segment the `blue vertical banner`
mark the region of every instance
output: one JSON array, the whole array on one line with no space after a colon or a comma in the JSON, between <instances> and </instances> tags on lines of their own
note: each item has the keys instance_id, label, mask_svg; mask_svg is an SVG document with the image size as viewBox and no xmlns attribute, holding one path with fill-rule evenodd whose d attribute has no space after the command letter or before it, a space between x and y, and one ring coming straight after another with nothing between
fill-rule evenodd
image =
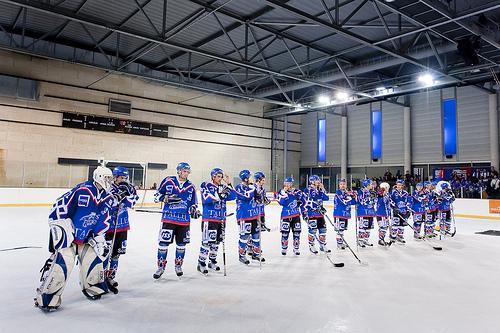
<instances>
[{"instance_id":1,"label":"blue vertical banner","mask_svg":"<svg viewBox=\"0 0 500 333\"><path fill-rule=\"evenodd\" d=\"M457 151L457 122L456 107L457 109L456 99L448 99L443 101L443 127L444 149L444 155L456 155Z\"/></svg>"},{"instance_id":2,"label":"blue vertical banner","mask_svg":"<svg viewBox=\"0 0 500 333\"><path fill-rule=\"evenodd\" d=\"M372 147L372 159L380 159L382 156L382 113L379 109L371 112L372 136L372 141L371 139Z\"/></svg>"},{"instance_id":3,"label":"blue vertical banner","mask_svg":"<svg viewBox=\"0 0 500 333\"><path fill-rule=\"evenodd\" d=\"M318 119L318 123L317 130L318 128L317 137L317 156L318 162L325 162L326 160L326 119Z\"/></svg>"}]
</instances>

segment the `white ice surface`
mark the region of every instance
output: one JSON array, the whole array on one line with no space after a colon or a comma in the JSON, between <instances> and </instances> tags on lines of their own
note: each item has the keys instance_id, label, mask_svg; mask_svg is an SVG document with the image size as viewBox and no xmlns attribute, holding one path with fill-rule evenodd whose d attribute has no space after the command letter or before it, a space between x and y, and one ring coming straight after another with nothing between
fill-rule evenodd
<instances>
[{"instance_id":1,"label":"white ice surface","mask_svg":"<svg viewBox=\"0 0 500 333\"><path fill-rule=\"evenodd\" d=\"M263 234L263 254L267 261L260 270L255 261L248 267L239 263L237 257L237 228L233 217L228 220L227 242L228 276L224 277L221 273L211 273L206 277L195 271L201 236L199 222L194 222L191 229L192 241L187 247L183 279L179 280L173 272L173 246L169 253L168 269L161 280L155 282L151 277L156 267L156 245L160 214L131 212L132 229L129 233L127 254L121 257L117 280L120 284L118 295L106 295L99 301L88 301L80 291L75 267L63 296L63 302L59 311L47 314L33 307L33 298L39 277L39 270L48 256L47 245L48 228L46 221L49 208L0 208L0 250L20 246L38 246L43 247L0 252L0 332L150 332L328 332L499 332L498 324L500 288L500 237L476 235L476 231L492 229L500 230L500 222L457 219L458 231L456 236L440 242L444 249L440 252L433 250L427 243L412 241L409 229L406 235L408 243L387 248L374 247L359 250L359 257L369 265L360 266L349 251L332 253L335 260L345 262L345 268L333 268L324 255L312 255L307 248L307 231L303 224L301 256L280 254L280 235L278 231L279 207L272 206L267 209L267 221L273 232ZM350 225L346 239L354 248L354 225ZM328 240L333 249L334 231L329 227ZM370 238L375 242L376 230ZM219 263L223 262L219 251Z\"/></svg>"}]
</instances>

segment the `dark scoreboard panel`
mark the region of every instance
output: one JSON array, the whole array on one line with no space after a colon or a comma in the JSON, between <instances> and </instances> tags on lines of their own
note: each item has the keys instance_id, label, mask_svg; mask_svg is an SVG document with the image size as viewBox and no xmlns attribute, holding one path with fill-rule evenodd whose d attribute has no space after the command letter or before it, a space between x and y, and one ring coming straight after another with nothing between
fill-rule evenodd
<instances>
[{"instance_id":1,"label":"dark scoreboard panel","mask_svg":"<svg viewBox=\"0 0 500 333\"><path fill-rule=\"evenodd\" d=\"M150 123L106 117L69 113L65 112L63 115L63 127L109 132L130 134L134 135L149 136L168 138L168 125Z\"/></svg>"}]
</instances>

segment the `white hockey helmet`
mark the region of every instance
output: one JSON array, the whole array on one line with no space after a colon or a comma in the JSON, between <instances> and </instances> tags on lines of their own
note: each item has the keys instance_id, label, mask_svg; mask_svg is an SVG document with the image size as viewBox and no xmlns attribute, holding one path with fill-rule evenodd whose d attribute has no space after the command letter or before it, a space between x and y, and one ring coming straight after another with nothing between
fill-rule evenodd
<instances>
[{"instance_id":1,"label":"white hockey helmet","mask_svg":"<svg viewBox=\"0 0 500 333\"><path fill-rule=\"evenodd\" d=\"M93 180L103 188L107 192L109 192L111 188L111 184L113 180L113 175L112 171L108 168L103 166L99 166L94 170L93 175Z\"/></svg>"},{"instance_id":2,"label":"white hockey helmet","mask_svg":"<svg viewBox=\"0 0 500 333\"><path fill-rule=\"evenodd\" d=\"M379 187L385 189L387 193L388 191L389 193L390 187L390 185L386 182L384 182L380 184Z\"/></svg>"}]
</instances>

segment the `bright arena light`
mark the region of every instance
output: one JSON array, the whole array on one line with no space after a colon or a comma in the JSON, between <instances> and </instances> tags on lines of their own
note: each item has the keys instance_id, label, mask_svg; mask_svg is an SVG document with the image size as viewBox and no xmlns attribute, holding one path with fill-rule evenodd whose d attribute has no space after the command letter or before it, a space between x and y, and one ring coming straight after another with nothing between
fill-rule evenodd
<instances>
[{"instance_id":1,"label":"bright arena light","mask_svg":"<svg viewBox=\"0 0 500 333\"><path fill-rule=\"evenodd\" d=\"M349 94L345 92L341 91L339 91L338 93L337 91L336 97L338 101L343 102L347 101L349 98Z\"/></svg>"},{"instance_id":2,"label":"bright arena light","mask_svg":"<svg viewBox=\"0 0 500 333\"><path fill-rule=\"evenodd\" d=\"M417 79L419 82L427 86L430 86L434 84L434 79L432 75L428 73L422 73Z\"/></svg>"},{"instance_id":3,"label":"bright arena light","mask_svg":"<svg viewBox=\"0 0 500 333\"><path fill-rule=\"evenodd\" d=\"M318 98L318 102L323 105L325 105L330 104L331 100L329 96L325 95L320 95Z\"/></svg>"}]
</instances>

